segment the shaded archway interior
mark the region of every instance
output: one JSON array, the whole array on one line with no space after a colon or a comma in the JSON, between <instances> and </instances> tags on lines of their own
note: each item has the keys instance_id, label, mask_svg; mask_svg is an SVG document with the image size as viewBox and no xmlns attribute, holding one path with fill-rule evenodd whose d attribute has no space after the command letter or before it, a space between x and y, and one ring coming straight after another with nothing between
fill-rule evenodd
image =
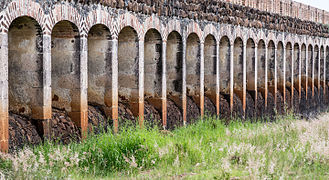
<instances>
[{"instance_id":1,"label":"shaded archway interior","mask_svg":"<svg viewBox=\"0 0 329 180\"><path fill-rule=\"evenodd\" d=\"M43 36L41 27L35 19L26 16L15 19L10 25L8 35L8 85L9 89L8 93L9 103L9 111L17 114L21 114L29 116L32 116L37 119L42 118L43 94L43 42Z\"/></svg>"},{"instance_id":2,"label":"shaded archway interior","mask_svg":"<svg viewBox=\"0 0 329 180\"><path fill-rule=\"evenodd\" d=\"M119 34L118 41L118 80L119 98L119 102L120 102L128 106L134 115L134 116L138 116L139 110L138 101L139 97L138 84L138 79L139 75L138 74L139 65L138 56L139 49L138 48L138 38L137 33L132 27L128 26L122 29Z\"/></svg>"},{"instance_id":3,"label":"shaded archway interior","mask_svg":"<svg viewBox=\"0 0 329 180\"><path fill-rule=\"evenodd\" d=\"M52 43L51 56L52 72L51 76L52 82L52 106L56 108L65 110L68 112L80 112L80 39L79 32L77 26L72 23L68 21L59 21L54 27L52 31Z\"/></svg>"}]
</instances>

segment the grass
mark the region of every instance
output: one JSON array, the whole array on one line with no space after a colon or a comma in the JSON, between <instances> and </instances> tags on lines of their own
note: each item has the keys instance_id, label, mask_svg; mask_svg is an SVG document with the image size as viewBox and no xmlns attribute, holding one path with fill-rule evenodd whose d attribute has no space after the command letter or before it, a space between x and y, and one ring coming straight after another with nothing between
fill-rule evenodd
<instances>
[{"instance_id":1,"label":"grass","mask_svg":"<svg viewBox=\"0 0 329 180\"><path fill-rule=\"evenodd\" d=\"M174 179L178 178L195 179L230 179L234 178L253 179L277 179L281 178L304 179L329 179L329 115L316 120L309 121L299 120L292 116L287 116L274 122L256 122L256 123L236 121L226 124L222 121L215 118L207 117L195 124L177 129L171 132L167 131L160 131L155 128L146 128L142 129L131 127L122 128L120 134L104 133L89 137L82 143L74 143L67 145L56 145L50 142L34 147L27 147L14 154L0 154L0 178L19 179L61 179L65 178L76 179L115 179L119 178L156 179Z\"/></svg>"}]
</instances>

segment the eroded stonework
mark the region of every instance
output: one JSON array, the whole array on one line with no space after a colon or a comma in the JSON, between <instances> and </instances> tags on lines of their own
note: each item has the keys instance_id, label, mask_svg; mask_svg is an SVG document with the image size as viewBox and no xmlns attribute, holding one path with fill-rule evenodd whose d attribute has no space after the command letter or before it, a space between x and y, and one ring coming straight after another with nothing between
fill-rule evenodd
<instances>
[{"instance_id":1,"label":"eroded stonework","mask_svg":"<svg viewBox=\"0 0 329 180\"><path fill-rule=\"evenodd\" d=\"M327 94L329 74L327 70L329 63L329 28L310 18L300 19L296 16L288 17L283 13L275 14L277 7L258 10L246 0L249 7L214 0L201 3L197 0L183 1L113 1L103 1L99 4L91 1L53 1L14 0L1 2L0 17L0 93L0 141L2 150L8 150L8 117L25 116L17 119L28 119L29 123L16 122L11 124L32 124L38 133L32 137L48 138L55 132L70 137L67 132L58 131L57 127L70 127L74 134L88 132L90 124L97 125L105 123L116 131L119 125L128 119L143 126L144 121L168 129L194 122L198 118L208 114L215 115L229 119L234 116L245 118L272 117L279 113L284 113L284 104L299 113L303 109L308 109L299 103L309 101L311 109L324 108L329 101Z\"/></svg>"}]
</instances>

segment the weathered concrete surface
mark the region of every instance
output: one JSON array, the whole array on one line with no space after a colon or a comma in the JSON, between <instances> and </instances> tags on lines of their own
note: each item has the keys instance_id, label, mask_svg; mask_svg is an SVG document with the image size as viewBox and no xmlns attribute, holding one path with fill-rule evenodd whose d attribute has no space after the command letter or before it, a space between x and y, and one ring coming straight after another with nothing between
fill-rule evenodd
<instances>
[{"instance_id":1,"label":"weathered concrete surface","mask_svg":"<svg viewBox=\"0 0 329 180\"><path fill-rule=\"evenodd\" d=\"M160 1L104 1L99 5L85 2L17 0L3 1L0 10L0 121L1 149L5 151L8 147L8 111L36 120L36 128L41 139L54 132L58 132L51 123L52 107L62 110L56 114L64 113L62 121L69 120L72 127L80 129L65 134L87 133L88 124L113 126L116 133L120 124L128 119L142 126L144 119L165 128L171 128L192 122L206 111L227 118L234 116L249 118L256 116L274 116L275 112L284 113L283 103L298 113L307 109L300 104L309 100L311 109L322 109L326 107L328 71L329 51L329 29L322 25L292 17L287 17L263 11L215 0L198 4L198 1L176 1L171 4ZM308 16L307 20L320 21ZM96 108L88 107L88 103Z\"/></svg>"}]
</instances>

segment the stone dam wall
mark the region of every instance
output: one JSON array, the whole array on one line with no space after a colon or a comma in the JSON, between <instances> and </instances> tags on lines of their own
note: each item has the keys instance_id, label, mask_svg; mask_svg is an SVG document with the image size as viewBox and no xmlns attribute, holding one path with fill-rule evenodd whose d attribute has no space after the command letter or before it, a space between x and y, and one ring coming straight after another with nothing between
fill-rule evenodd
<instances>
[{"instance_id":1,"label":"stone dam wall","mask_svg":"<svg viewBox=\"0 0 329 180\"><path fill-rule=\"evenodd\" d=\"M214 0L201 3L197 0L176 1L170 0L156 0L58 1L14 0L2 0L0 4L0 147L2 151L14 150L27 143L37 144L48 138L58 137L64 143L81 139L81 135L91 131L98 131L100 126L109 126L117 133L120 124L127 119L137 123L141 126L146 122L168 129L192 123L198 118L208 115L229 119L233 117L249 118L274 117L278 114L284 114L287 109L302 114L308 114L321 109L326 109L329 103L328 89L329 83L329 33L327 13L301 4L298 13L292 1L289 6L282 1L260 1L235 1L227 2Z\"/></svg>"}]
</instances>

